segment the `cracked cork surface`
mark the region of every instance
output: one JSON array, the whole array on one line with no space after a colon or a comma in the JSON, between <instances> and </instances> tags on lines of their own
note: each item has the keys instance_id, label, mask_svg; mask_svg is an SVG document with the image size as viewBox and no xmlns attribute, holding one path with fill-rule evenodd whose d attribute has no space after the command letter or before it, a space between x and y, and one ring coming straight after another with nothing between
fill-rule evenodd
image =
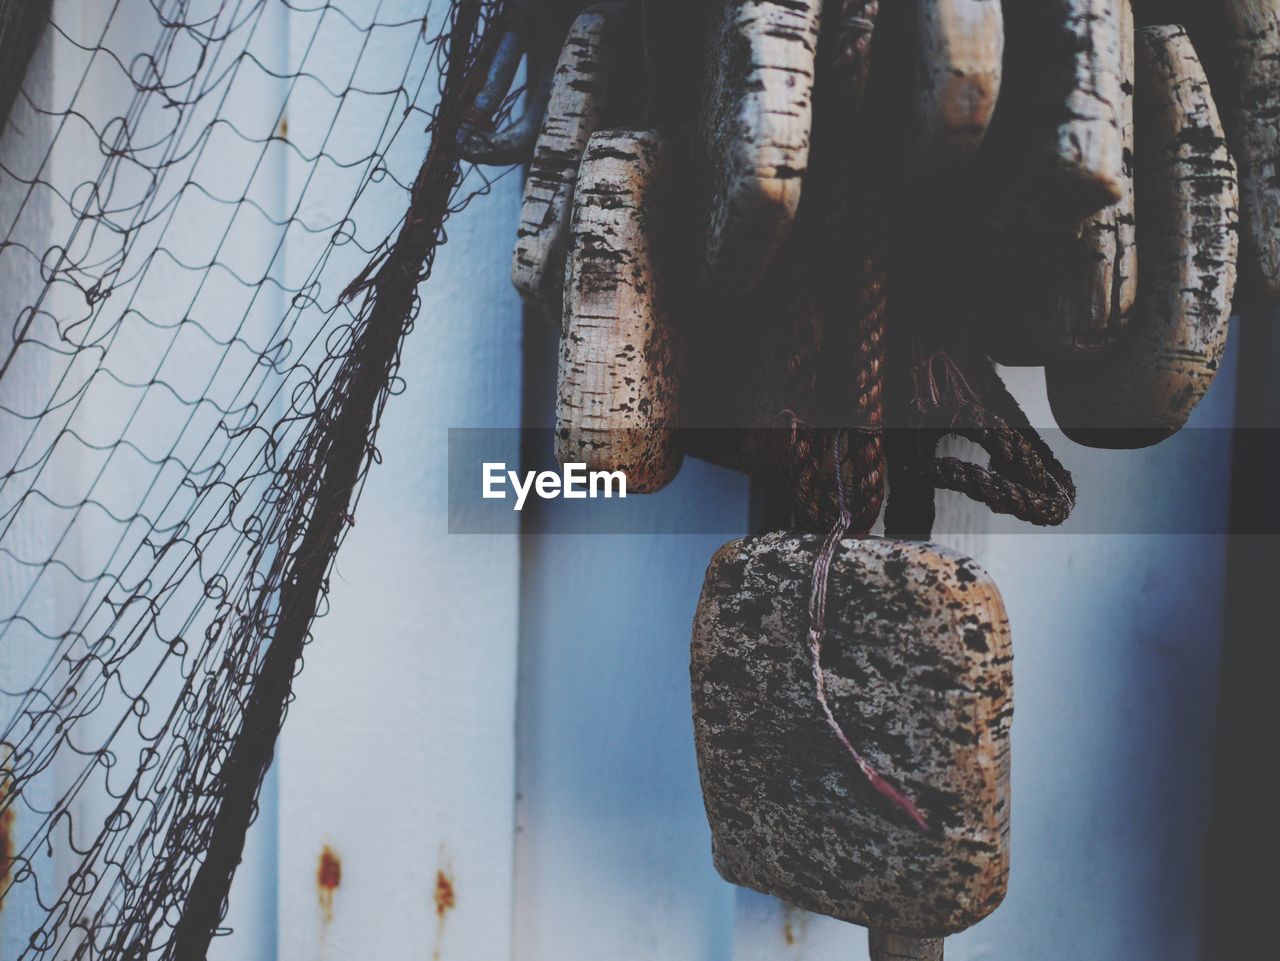
<instances>
[{"instance_id":1,"label":"cracked cork surface","mask_svg":"<svg viewBox=\"0 0 1280 961\"><path fill-rule=\"evenodd\" d=\"M575 19L565 40L555 70L550 96L526 179L512 267L512 281L527 302L548 319L558 322L575 184L582 156L591 134L607 124L617 96L625 44L626 4L608 1L589 7Z\"/></svg>"},{"instance_id":2,"label":"cracked cork surface","mask_svg":"<svg viewBox=\"0 0 1280 961\"><path fill-rule=\"evenodd\" d=\"M1072 440L1095 447L1139 447L1158 442L1182 427L1214 379L1225 347L1235 282L1239 229L1236 172L1205 74L1190 40L1182 26L1143 27L1136 32L1135 166L1139 286L1133 317L1127 335L1100 357L1054 363L1046 368L1049 399L1057 423Z\"/></svg>"},{"instance_id":3,"label":"cracked cork surface","mask_svg":"<svg viewBox=\"0 0 1280 961\"><path fill-rule=\"evenodd\" d=\"M664 165L661 138L652 131L611 131L596 132L588 143L577 180L571 240L565 279L565 296L557 394L555 450L560 463L585 463L590 470L624 471L629 492L645 493L659 490L675 476L682 460L676 439L678 408L678 353L656 253L661 247L657 210Z\"/></svg>"},{"instance_id":4,"label":"cracked cork surface","mask_svg":"<svg viewBox=\"0 0 1280 961\"><path fill-rule=\"evenodd\" d=\"M701 110L695 154L707 201L702 219L705 229L705 269L708 276L725 288L753 288L788 232L795 215L808 162L813 89L821 0L716 0L711 13Z\"/></svg>"}]
</instances>

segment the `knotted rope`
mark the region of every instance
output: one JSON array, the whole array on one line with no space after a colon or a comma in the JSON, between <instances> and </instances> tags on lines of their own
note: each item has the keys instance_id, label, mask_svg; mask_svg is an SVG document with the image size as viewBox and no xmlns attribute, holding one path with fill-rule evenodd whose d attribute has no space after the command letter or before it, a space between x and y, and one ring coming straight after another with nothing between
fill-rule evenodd
<instances>
[{"instance_id":1,"label":"knotted rope","mask_svg":"<svg viewBox=\"0 0 1280 961\"><path fill-rule=\"evenodd\" d=\"M1032 426L989 362L980 361L971 366L972 373L967 377L950 354L940 351L919 364L914 372L916 390L909 414L916 427L932 432L934 446L943 434L962 436L980 445L991 456L988 468L953 457L926 456L920 466L934 487L957 491L988 506L991 510L1039 525L1057 525L1066 520L1074 506L1077 493L1071 476Z\"/></svg>"}]
</instances>

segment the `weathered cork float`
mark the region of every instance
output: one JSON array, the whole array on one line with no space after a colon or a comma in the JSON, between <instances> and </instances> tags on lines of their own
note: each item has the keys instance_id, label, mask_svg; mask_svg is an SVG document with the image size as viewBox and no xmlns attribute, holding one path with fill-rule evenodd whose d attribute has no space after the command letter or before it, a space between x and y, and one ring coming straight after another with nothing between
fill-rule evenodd
<instances>
[{"instance_id":1,"label":"weathered cork float","mask_svg":"<svg viewBox=\"0 0 1280 961\"><path fill-rule=\"evenodd\" d=\"M1003 68L1004 36L1001 0L912 0L917 32L915 79L914 149L916 162L927 168L955 162L971 155L980 147L997 104Z\"/></svg>"},{"instance_id":2,"label":"weathered cork float","mask_svg":"<svg viewBox=\"0 0 1280 961\"><path fill-rule=\"evenodd\" d=\"M923 831L877 793L831 737L818 706L807 645L809 586L822 535L781 531L728 543L711 560L695 617L692 650L693 714L699 766L717 868L727 879L783 898L799 907L898 935L934 939L965 929L993 911L1005 894L1008 873L1009 729L1012 715L1010 634L1001 596L988 575L963 555L927 544L874 538L843 540L830 567L830 589L841 602L828 610L822 669L832 711L879 772L915 799L930 825Z\"/></svg>"},{"instance_id":3,"label":"weathered cork float","mask_svg":"<svg viewBox=\"0 0 1280 961\"><path fill-rule=\"evenodd\" d=\"M1024 4L1009 13L1016 51L1009 80L1013 92L1002 101L994 132L989 176L991 200L979 216L986 226L977 256L989 331L984 343L993 358L1004 364L1041 366L1054 359L1104 350L1127 326L1137 288L1133 172L1133 12L1130 0L1057 0L1050 4Z\"/></svg>"},{"instance_id":4,"label":"weathered cork float","mask_svg":"<svg viewBox=\"0 0 1280 961\"><path fill-rule=\"evenodd\" d=\"M696 153L706 192L699 200L706 210L700 227L705 231L704 273L717 284L730 288L752 288L790 228L797 209L808 159L813 78L821 0L717 0L712 6L706 49L706 72Z\"/></svg>"},{"instance_id":5,"label":"weathered cork float","mask_svg":"<svg viewBox=\"0 0 1280 961\"><path fill-rule=\"evenodd\" d=\"M779 502L766 531L725 545L711 561L695 617L690 663L697 757L717 868L727 879L869 928L872 959L942 959L944 937L978 922L1001 903L1009 880L1010 629L996 585L969 559L928 543L935 488L950 489L1034 524L1061 524L1075 504L1075 485L1000 381L994 362L1045 366L1053 415L1072 441L1105 448L1154 444L1184 425L1212 382L1224 350L1238 261L1249 304L1280 300L1280 0L909 0L692 0L687 5L609 0L580 11L567 33L527 180L512 277L534 311L562 316L555 456L627 473L630 491L655 491L673 480L686 453L750 474ZM935 451L947 433L977 441L989 457L979 464ZM887 537L868 537L883 502L888 477Z\"/></svg>"},{"instance_id":6,"label":"weathered cork float","mask_svg":"<svg viewBox=\"0 0 1280 961\"><path fill-rule=\"evenodd\" d=\"M1011 193L1025 216L1037 216L1071 224L1123 198L1121 104L1123 94L1121 10L1128 0L1047 0L1043 2L1009 4L1007 10L1010 54L1018 64L1019 89L1011 90L1007 104L1019 107L1017 115L1022 129L1014 134L1024 139L1023 168Z\"/></svg>"},{"instance_id":7,"label":"weathered cork float","mask_svg":"<svg viewBox=\"0 0 1280 961\"><path fill-rule=\"evenodd\" d=\"M1237 163L1240 185L1241 244L1239 262L1239 295L1242 305L1253 309L1280 301L1280 190L1276 189L1280 170L1280 1L1267 0L1167 0L1164 5L1142 0L1143 9L1150 20L1184 24L1206 68L1220 111L1231 154Z\"/></svg>"},{"instance_id":8,"label":"weathered cork float","mask_svg":"<svg viewBox=\"0 0 1280 961\"><path fill-rule=\"evenodd\" d=\"M555 69L549 100L529 165L513 259L512 282L536 313L559 321L564 267L570 229L574 188L582 156L591 135L606 125L619 111L629 39L624 31L635 28L625 3L615 1L597 4L582 12L572 24Z\"/></svg>"},{"instance_id":9,"label":"weathered cork float","mask_svg":"<svg viewBox=\"0 0 1280 961\"><path fill-rule=\"evenodd\" d=\"M565 272L564 309L556 411L556 457L563 463L584 463L591 469L625 472L629 491L654 492L671 481L682 459L675 440L678 406L676 332L662 286L660 219L657 199L665 172L662 139L653 131L609 131L593 134L587 145L577 179L568 263Z\"/></svg>"},{"instance_id":10,"label":"weathered cork float","mask_svg":"<svg viewBox=\"0 0 1280 961\"><path fill-rule=\"evenodd\" d=\"M1129 335L1100 357L1051 364L1047 369L1050 403L1059 426L1075 441L1098 447L1148 446L1179 430L1208 389L1218 369L1225 346L1235 281L1238 238L1238 197L1234 167L1208 83L1186 31L1179 27L1147 27L1137 31L1136 158L1139 270L1137 301Z\"/></svg>"},{"instance_id":11,"label":"weathered cork float","mask_svg":"<svg viewBox=\"0 0 1280 961\"><path fill-rule=\"evenodd\" d=\"M1220 12L1226 50L1223 56L1225 93L1223 120L1232 154L1239 166L1242 234L1240 273L1255 299L1270 302L1280 299L1280 192L1276 186L1280 173L1280 4L1273 0L1222 0L1215 4L1205 4Z\"/></svg>"},{"instance_id":12,"label":"weathered cork float","mask_svg":"<svg viewBox=\"0 0 1280 961\"><path fill-rule=\"evenodd\" d=\"M1114 203L1088 216L1081 229L1078 242L1071 246L1058 296L1048 309L1050 347L1059 355L1089 354L1104 350L1121 336L1128 325L1138 289L1134 160L1134 14L1130 0L1116 0L1119 47L1119 91L1115 107L1118 115L1121 155L1121 197Z\"/></svg>"}]
</instances>

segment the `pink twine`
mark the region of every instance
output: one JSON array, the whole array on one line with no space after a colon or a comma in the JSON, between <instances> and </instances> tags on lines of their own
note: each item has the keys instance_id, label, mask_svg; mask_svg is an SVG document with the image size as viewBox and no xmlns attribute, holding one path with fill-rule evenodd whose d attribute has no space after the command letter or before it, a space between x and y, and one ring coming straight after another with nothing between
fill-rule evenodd
<instances>
[{"instance_id":1,"label":"pink twine","mask_svg":"<svg viewBox=\"0 0 1280 961\"><path fill-rule=\"evenodd\" d=\"M812 672L816 687L817 699L829 728L857 766L873 789L891 801L894 805L907 814L922 831L929 831L929 825L916 803L908 796L885 780L853 745L834 716L826 696L825 679L820 661L822 640L825 632L827 591L830 568L837 545L848 532L853 519L847 503L841 471L841 441L848 441L843 431L836 436L834 454L839 516L828 534L814 563L809 610L808 642Z\"/></svg>"}]
</instances>

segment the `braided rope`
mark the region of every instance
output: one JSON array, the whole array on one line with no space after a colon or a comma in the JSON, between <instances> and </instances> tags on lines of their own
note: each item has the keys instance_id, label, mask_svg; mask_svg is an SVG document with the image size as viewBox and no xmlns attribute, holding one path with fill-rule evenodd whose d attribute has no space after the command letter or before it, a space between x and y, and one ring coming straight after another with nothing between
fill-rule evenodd
<instances>
[{"instance_id":1,"label":"braided rope","mask_svg":"<svg viewBox=\"0 0 1280 961\"><path fill-rule=\"evenodd\" d=\"M838 515L837 500L848 496L856 506L851 519L852 530L861 537L868 533L879 515L884 497L883 405L884 325L887 284L879 213L864 197L865 172L860 166L856 120L870 70L872 41L879 0L844 0L827 62L821 116L814 121L825 149L817 151L806 189L816 215L807 231L801 284L795 288L816 306L823 337L821 353L808 354L812 343L798 343L789 370L806 388L787 395L793 410L817 411L824 429L793 420L783 472L794 492L797 506L813 525L829 524ZM832 443L832 429L851 433L852 441L844 446ZM833 474L851 479L848 491L832 480ZM797 368L810 367L806 380Z\"/></svg>"},{"instance_id":2,"label":"braided rope","mask_svg":"<svg viewBox=\"0 0 1280 961\"><path fill-rule=\"evenodd\" d=\"M823 368L822 395L832 398L828 403L819 405L821 426L809 426L794 417L784 471L794 491L796 502L812 524L827 525L838 513L837 499L847 496L855 506L850 527L857 536L865 536L878 518L884 499L886 469L883 438L883 372L885 357L886 276L879 245L873 243L865 256L859 259L855 285L852 323L834 324L820 366L814 357L809 363ZM835 431L850 435L838 464L827 460L836 456L831 437ZM831 479L837 470L846 481ZM836 311L825 310L828 321Z\"/></svg>"},{"instance_id":3,"label":"braided rope","mask_svg":"<svg viewBox=\"0 0 1280 961\"><path fill-rule=\"evenodd\" d=\"M933 527L933 489L952 489L993 509L1042 526L1063 523L1075 505L1075 489L1070 476L1031 425L986 358L960 365L942 346L951 342L953 325L921 324L921 331L906 315L911 337L924 333L926 345L912 343L905 366L915 390L895 400L909 410L909 431L887 443L884 430L888 227L866 185L872 180L852 122L866 83L877 3L872 0L845 0L827 64L822 103L815 103L815 148L806 186L806 208L776 268L792 298L786 305L792 346L783 377L783 405L789 427L776 462L802 516L811 526L828 527L838 518L840 497L851 502L850 530L861 537L869 532L884 505L887 474L893 470L893 518L886 517L886 529L928 532ZM981 446L991 458L987 466L935 454L937 442L948 433L966 437ZM849 434L845 446L831 443L836 431Z\"/></svg>"},{"instance_id":4,"label":"braided rope","mask_svg":"<svg viewBox=\"0 0 1280 961\"><path fill-rule=\"evenodd\" d=\"M984 360L971 365L968 377L950 355L939 352L917 368L917 396L913 404L917 425L940 430L936 437L948 433L973 440L991 456L988 468L953 457L930 458L923 468L935 487L956 491L984 504L997 513L1005 513L1041 526L1057 525L1066 520L1075 504L1076 490L1071 477L1030 423L990 363ZM939 385L937 370L941 368L944 387Z\"/></svg>"}]
</instances>

